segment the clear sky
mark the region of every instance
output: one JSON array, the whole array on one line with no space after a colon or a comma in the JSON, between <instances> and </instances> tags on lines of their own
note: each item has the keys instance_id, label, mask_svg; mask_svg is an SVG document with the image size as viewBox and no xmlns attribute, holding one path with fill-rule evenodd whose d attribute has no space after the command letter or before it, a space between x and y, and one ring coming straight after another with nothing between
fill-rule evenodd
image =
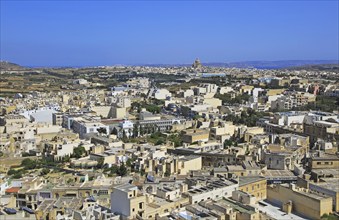
<instances>
[{"instance_id":1,"label":"clear sky","mask_svg":"<svg viewBox=\"0 0 339 220\"><path fill-rule=\"evenodd\" d=\"M202 62L224 62L257 60L338 59L338 51L339 31L338 16L339 6L337 0L329 1L284 1L280 0L264 1L127 1L7 1L1 0L1 60L5 60L28 66L80 66L126 64L167 64L190 63L198 56Z\"/></svg>"}]
</instances>

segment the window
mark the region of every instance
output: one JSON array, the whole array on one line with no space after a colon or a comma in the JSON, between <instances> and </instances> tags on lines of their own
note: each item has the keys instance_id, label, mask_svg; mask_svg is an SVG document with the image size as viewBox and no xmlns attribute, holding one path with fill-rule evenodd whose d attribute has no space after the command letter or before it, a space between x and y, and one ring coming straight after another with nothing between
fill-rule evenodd
<instances>
[{"instance_id":1,"label":"window","mask_svg":"<svg viewBox=\"0 0 339 220\"><path fill-rule=\"evenodd\" d=\"M133 208L132 211L133 212L136 210Z\"/></svg>"},{"instance_id":2,"label":"window","mask_svg":"<svg viewBox=\"0 0 339 220\"><path fill-rule=\"evenodd\" d=\"M139 205L139 209L142 209L143 205L142 207L142 202L140 202Z\"/></svg>"},{"instance_id":3,"label":"window","mask_svg":"<svg viewBox=\"0 0 339 220\"><path fill-rule=\"evenodd\" d=\"M321 163L322 162L317 162L317 165L320 165Z\"/></svg>"}]
</instances>

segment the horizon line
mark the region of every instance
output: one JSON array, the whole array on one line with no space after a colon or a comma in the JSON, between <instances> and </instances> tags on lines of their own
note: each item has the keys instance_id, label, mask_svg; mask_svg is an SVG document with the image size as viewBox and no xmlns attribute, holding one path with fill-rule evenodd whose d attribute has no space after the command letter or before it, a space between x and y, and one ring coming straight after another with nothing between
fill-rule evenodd
<instances>
[{"instance_id":1,"label":"horizon line","mask_svg":"<svg viewBox=\"0 0 339 220\"><path fill-rule=\"evenodd\" d=\"M33 68L79 68L100 67L121 66L150 66L154 65L163 66L182 66L191 65L195 61L194 60L190 63L135 63L131 64L123 63L108 64L98 65L48 65L22 65L19 63L11 61L5 60L0 60L0 62L5 62L14 64L18 65L22 67ZM225 61L225 62L221 61L201 62L201 64L226 64L236 64L256 62L329 62L327 63L320 63L323 64L338 64L339 66L339 59L286 59L287 60L283 59L279 60L253 60L235 61L229 62ZM311 63L309 64L304 64L307 65L313 64Z\"/></svg>"}]
</instances>

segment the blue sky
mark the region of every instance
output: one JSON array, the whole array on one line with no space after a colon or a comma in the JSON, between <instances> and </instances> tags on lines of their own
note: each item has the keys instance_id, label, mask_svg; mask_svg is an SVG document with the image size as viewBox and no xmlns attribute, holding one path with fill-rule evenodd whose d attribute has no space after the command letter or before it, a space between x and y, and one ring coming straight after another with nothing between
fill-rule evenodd
<instances>
[{"instance_id":1,"label":"blue sky","mask_svg":"<svg viewBox=\"0 0 339 220\"><path fill-rule=\"evenodd\" d=\"M189 1L43 1L8 1L1 0L1 60L6 60L28 66L80 66L126 64L150 64L161 63L165 64L192 63L197 56L204 62L224 62L258 60L275 60L338 59L339 47L338 1Z\"/></svg>"}]
</instances>

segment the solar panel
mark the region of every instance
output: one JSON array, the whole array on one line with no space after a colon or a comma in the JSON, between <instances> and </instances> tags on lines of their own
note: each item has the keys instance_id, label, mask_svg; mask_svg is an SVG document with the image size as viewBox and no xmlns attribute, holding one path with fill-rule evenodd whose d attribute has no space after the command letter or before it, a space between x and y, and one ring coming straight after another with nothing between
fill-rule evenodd
<instances>
[{"instance_id":1,"label":"solar panel","mask_svg":"<svg viewBox=\"0 0 339 220\"><path fill-rule=\"evenodd\" d=\"M22 211L23 210L29 213L30 214L34 214L34 211L31 209L27 207L22 207Z\"/></svg>"},{"instance_id":2,"label":"solar panel","mask_svg":"<svg viewBox=\"0 0 339 220\"><path fill-rule=\"evenodd\" d=\"M17 212L15 209L11 208L4 208L4 210L2 211L4 211L8 214L16 214Z\"/></svg>"}]
</instances>

